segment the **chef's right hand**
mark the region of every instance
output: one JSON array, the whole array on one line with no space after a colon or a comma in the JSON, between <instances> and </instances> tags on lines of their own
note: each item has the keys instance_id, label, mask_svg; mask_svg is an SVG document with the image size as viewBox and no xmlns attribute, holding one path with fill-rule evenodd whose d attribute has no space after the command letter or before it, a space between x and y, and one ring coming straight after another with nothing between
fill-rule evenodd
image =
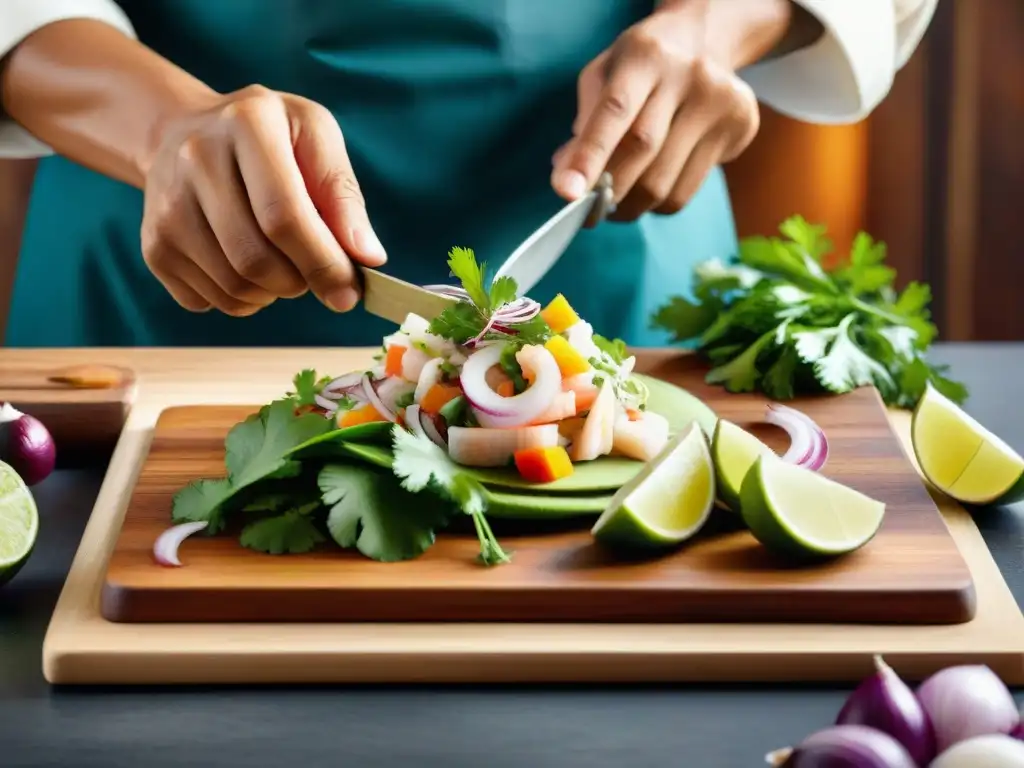
<instances>
[{"instance_id":1,"label":"chef's right hand","mask_svg":"<svg viewBox=\"0 0 1024 768\"><path fill-rule=\"evenodd\" d=\"M376 268L386 262L385 252L373 229L337 123L327 108L300 97L253 86L219 98L207 108L167 122L146 175L144 213L141 232L143 255L149 268L182 307L199 313L212 307L232 316L249 316L279 298L294 298L310 290L328 307L341 312L354 308L360 297L356 263Z\"/></svg>"}]
</instances>

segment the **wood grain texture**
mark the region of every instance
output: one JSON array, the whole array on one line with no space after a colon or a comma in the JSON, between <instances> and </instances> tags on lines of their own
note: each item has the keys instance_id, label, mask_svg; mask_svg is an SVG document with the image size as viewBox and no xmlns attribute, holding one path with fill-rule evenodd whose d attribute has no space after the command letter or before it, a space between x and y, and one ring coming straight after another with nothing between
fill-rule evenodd
<instances>
[{"instance_id":1,"label":"wood grain texture","mask_svg":"<svg viewBox=\"0 0 1024 768\"><path fill-rule=\"evenodd\" d=\"M935 506L892 431L881 400L872 388L842 396L807 399L796 404L821 424L830 438L830 457L823 473L888 504L885 524L872 542L852 555L819 565L798 567L773 556L737 525L720 526L669 556L624 562L595 545L588 531L591 520L545 533L495 530L514 554L512 563L488 570L473 563L478 546L474 533L443 534L425 556L401 563L380 564L330 544L309 555L271 556L247 550L239 545L237 534L190 538L180 552L185 568L163 568L152 560L152 542L169 525L172 495L195 478L223 476L223 442L228 430L259 406L176 408L161 414L109 567L103 591L102 614L112 621L373 621L790 622L955 623L972 619L976 604L971 576ZM702 383L706 368L693 358L639 354L638 369L694 391L720 415L750 429L763 419L766 400L759 396L736 396ZM761 435L782 448L787 440L781 430L763 425Z\"/></svg>"},{"instance_id":2,"label":"wood grain texture","mask_svg":"<svg viewBox=\"0 0 1024 768\"><path fill-rule=\"evenodd\" d=\"M929 489L975 581L977 600L976 618L964 624L941 626L765 623L755 628L745 624L511 623L113 623L100 616L100 595L110 557L160 412L176 405L264 403L288 387L293 372L308 367L330 372L367 365L374 349L108 349L0 350L0 370L21 370L101 360L133 368L139 374L140 388L48 627L41 654L44 677L53 685L156 684L519 683L856 682L871 672L872 655L880 652L905 679L916 682L950 664L987 663L1008 685L1024 685L1024 618L970 515L946 496ZM909 446L909 418L905 412L890 412L890 418L905 448ZM677 359L677 353L665 352L663 360Z\"/></svg>"},{"instance_id":3,"label":"wood grain texture","mask_svg":"<svg viewBox=\"0 0 1024 768\"><path fill-rule=\"evenodd\" d=\"M9 402L17 409L35 416L48 428L57 447L59 465L77 464L91 456L111 451L119 438L137 390L136 374L129 368L122 366L105 366L93 362L69 368L51 360L47 367L0 368L0 403Z\"/></svg>"}]
</instances>

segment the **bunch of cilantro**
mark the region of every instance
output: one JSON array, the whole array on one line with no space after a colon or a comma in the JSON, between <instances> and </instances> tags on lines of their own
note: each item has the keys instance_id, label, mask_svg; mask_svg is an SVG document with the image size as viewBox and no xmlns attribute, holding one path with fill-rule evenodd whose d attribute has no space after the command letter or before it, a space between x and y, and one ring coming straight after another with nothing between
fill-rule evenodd
<instances>
[{"instance_id":1,"label":"bunch of cilantro","mask_svg":"<svg viewBox=\"0 0 1024 768\"><path fill-rule=\"evenodd\" d=\"M874 385L888 405L912 409L929 383L955 402L962 403L968 395L965 386L946 377L947 367L931 365L924 355L937 334L928 307L931 298L928 286L913 281L899 294L894 287L895 270L885 264L886 247L861 231L854 240L848 259L836 268L826 270L823 261L833 248L823 226L811 225L798 215L781 223L779 237L752 237L741 240L738 259L728 264L716 259L696 266L692 301L677 296L655 313L651 325L671 332L675 341L695 343L698 352L714 366L705 379L732 392L760 391L775 400L787 400L798 394L819 392L844 393L861 386Z\"/></svg>"}]
</instances>

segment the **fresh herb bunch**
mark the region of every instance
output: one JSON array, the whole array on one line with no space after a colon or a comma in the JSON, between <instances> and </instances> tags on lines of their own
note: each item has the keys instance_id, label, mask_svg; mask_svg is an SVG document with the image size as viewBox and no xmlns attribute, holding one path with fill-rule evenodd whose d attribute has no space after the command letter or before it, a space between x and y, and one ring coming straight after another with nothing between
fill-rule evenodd
<instances>
[{"instance_id":1,"label":"fresh herb bunch","mask_svg":"<svg viewBox=\"0 0 1024 768\"><path fill-rule=\"evenodd\" d=\"M500 277L486 284L486 262L478 263L472 249L456 247L450 250L448 265L452 275L458 279L469 297L469 301L455 302L430 322L429 332L461 345L478 336L487 325L492 313L517 299L518 285L512 277ZM505 333L498 329L492 329L482 338L510 342L514 348L529 344L544 344L551 336L551 331L544 319L538 315L523 323L517 323L512 334Z\"/></svg>"},{"instance_id":2,"label":"fresh herb bunch","mask_svg":"<svg viewBox=\"0 0 1024 768\"><path fill-rule=\"evenodd\" d=\"M929 383L957 404L968 397L965 386L944 376L948 367L929 364L924 355L937 334L928 307L931 298L929 286L912 281L900 294L894 289L895 270L885 264L886 246L862 232L855 237L847 262L829 270L822 263L833 247L824 226L810 224L798 216L785 220L779 228L782 237L751 237L741 240L738 259L728 264L714 258L695 267L694 302L677 296L655 313L651 325L671 332L676 342L696 342L697 350L715 367L705 376L708 383L721 384L730 392L760 391L775 400L787 400L801 393L821 392L844 393L861 386L874 385L888 404L912 409Z\"/></svg>"}]
</instances>

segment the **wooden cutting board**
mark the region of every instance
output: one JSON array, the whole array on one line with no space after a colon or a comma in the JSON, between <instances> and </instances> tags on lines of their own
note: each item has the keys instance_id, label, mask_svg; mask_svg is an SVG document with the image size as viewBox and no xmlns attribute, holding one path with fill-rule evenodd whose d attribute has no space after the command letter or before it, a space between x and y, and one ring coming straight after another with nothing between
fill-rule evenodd
<instances>
[{"instance_id":1,"label":"wooden cutting board","mask_svg":"<svg viewBox=\"0 0 1024 768\"><path fill-rule=\"evenodd\" d=\"M972 577L934 503L891 428L883 404L874 390L862 389L844 396L807 399L794 403L818 422L829 436L831 453L824 474L887 503L886 521L875 539L857 553L823 565L796 567L771 557L747 532L723 527L671 555L653 560L626 562L608 557L592 544L587 524L541 535L506 532L501 541L515 553L512 564L486 570L474 564L475 536L444 534L425 556L405 563L380 564L330 546L310 555L269 556L243 549L235 536L193 537L181 549L184 568L163 568L153 562L150 547L169 522L172 495L192 479L223 475L223 440L230 427L258 406L189 406L163 411L130 499L102 587L102 614L115 622L557 621L562 622L795 622L950 624L970 621L976 608ZM785 446L786 436L774 427L759 426L767 401L756 395L732 395L703 383L704 368L692 358L653 354L640 354L637 369L681 386L705 400L719 415L752 429L776 448Z\"/></svg>"},{"instance_id":2,"label":"wooden cutting board","mask_svg":"<svg viewBox=\"0 0 1024 768\"><path fill-rule=\"evenodd\" d=\"M61 353L53 354L54 364L50 366L6 364L0 370L0 403L9 402L16 408L37 418L47 427L57 447L57 461L62 467L110 451L118 440L137 390L137 382L135 372L128 367L91 362L64 364Z\"/></svg>"}]
</instances>

